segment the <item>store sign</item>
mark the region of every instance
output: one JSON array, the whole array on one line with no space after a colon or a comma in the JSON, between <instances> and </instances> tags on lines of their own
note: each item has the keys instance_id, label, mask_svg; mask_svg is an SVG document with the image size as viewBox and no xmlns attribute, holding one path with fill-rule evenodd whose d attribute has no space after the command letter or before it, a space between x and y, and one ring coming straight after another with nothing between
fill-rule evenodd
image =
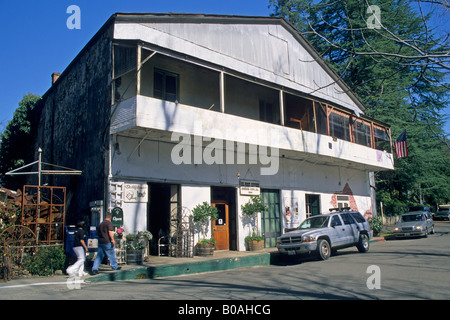
<instances>
[{"instance_id":1,"label":"store sign","mask_svg":"<svg viewBox=\"0 0 450 320\"><path fill-rule=\"evenodd\" d=\"M123 225L123 211L121 208L117 207L116 207L111 210L111 221L114 227L119 227Z\"/></svg>"},{"instance_id":2,"label":"store sign","mask_svg":"<svg viewBox=\"0 0 450 320\"><path fill-rule=\"evenodd\" d=\"M240 189L240 195L255 196L259 196L260 194L260 188L259 183L258 181L246 180L240 180L239 185L240 183L239 191Z\"/></svg>"},{"instance_id":3,"label":"store sign","mask_svg":"<svg viewBox=\"0 0 450 320\"><path fill-rule=\"evenodd\" d=\"M148 202L148 185L146 184L128 184L128 183L124 185L124 201L127 202L132 202L136 203L140 202L144 203Z\"/></svg>"},{"instance_id":4,"label":"store sign","mask_svg":"<svg viewBox=\"0 0 450 320\"><path fill-rule=\"evenodd\" d=\"M258 187L251 187L241 186L240 189L240 195L257 196L261 195L260 194L260 188Z\"/></svg>"}]
</instances>

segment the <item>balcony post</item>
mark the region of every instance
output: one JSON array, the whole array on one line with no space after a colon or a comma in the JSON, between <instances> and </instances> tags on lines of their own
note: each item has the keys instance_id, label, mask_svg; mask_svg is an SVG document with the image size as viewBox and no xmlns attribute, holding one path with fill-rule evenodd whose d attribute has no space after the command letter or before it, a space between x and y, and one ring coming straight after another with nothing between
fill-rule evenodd
<instances>
[{"instance_id":1,"label":"balcony post","mask_svg":"<svg viewBox=\"0 0 450 320\"><path fill-rule=\"evenodd\" d=\"M279 98L280 116L280 123L283 127L285 125L284 112L284 94L283 90L280 90L279 93Z\"/></svg>"},{"instance_id":2,"label":"balcony post","mask_svg":"<svg viewBox=\"0 0 450 320\"><path fill-rule=\"evenodd\" d=\"M220 74L220 111L223 113L225 113L225 75L223 71L221 71Z\"/></svg>"},{"instance_id":3,"label":"balcony post","mask_svg":"<svg viewBox=\"0 0 450 320\"><path fill-rule=\"evenodd\" d=\"M136 94L139 95L140 95L141 80L141 62L142 50L142 46L138 44L137 49L137 64L136 68L137 72L136 77Z\"/></svg>"}]
</instances>

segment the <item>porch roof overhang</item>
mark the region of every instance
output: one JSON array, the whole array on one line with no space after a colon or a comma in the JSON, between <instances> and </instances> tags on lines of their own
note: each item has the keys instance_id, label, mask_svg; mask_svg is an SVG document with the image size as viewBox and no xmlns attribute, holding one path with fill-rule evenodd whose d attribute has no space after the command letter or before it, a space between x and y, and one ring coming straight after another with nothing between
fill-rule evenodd
<instances>
[{"instance_id":1,"label":"porch roof overhang","mask_svg":"<svg viewBox=\"0 0 450 320\"><path fill-rule=\"evenodd\" d=\"M394 169L393 155L387 151L383 151L328 136L236 116L202 109L143 96L137 96L122 102L112 116L111 134L130 137L142 140L161 141L174 144L179 143L172 140L172 134L176 133L207 138L202 142L204 147L208 145L212 139L217 139L250 145L254 145L277 149L280 158L302 162L306 162L315 164L350 168L365 171L382 171Z\"/></svg>"}]
</instances>

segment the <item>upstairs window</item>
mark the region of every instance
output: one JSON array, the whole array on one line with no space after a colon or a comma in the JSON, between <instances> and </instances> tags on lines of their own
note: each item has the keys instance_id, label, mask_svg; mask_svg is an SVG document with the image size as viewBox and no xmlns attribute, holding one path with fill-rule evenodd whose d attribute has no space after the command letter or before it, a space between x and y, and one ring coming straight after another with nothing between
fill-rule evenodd
<instances>
[{"instance_id":1,"label":"upstairs window","mask_svg":"<svg viewBox=\"0 0 450 320\"><path fill-rule=\"evenodd\" d=\"M333 137L344 140L349 141L351 141L350 134L349 120L349 116L344 114L340 112L333 111L330 115L329 117L330 135Z\"/></svg>"},{"instance_id":2,"label":"upstairs window","mask_svg":"<svg viewBox=\"0 0 450 320\"><path fill-rule=\"evenodd\" d=\"M270 123L274 123L276 122L275 118L276 112L274 104L260 99L259 104L260 120L266 122Z\"/></svg>"},{"instance_id":3,"label":"upstairs window","mask_svg":"<svg viewBox=\"0 0 450 320\"><path fill-rule=\"evenodd\" d=\"M303 130L311 132L315 132L315 125L313 105L313 101L302 97L289 94L285 93L284 99L285 103L285 125L292 128Z\"/></svg>"},{"instance_id":4,"label":"upstairs window","mask_svg":"<svg viewBox=\"0 0 450 320\"><path fill-rule=\"evenodd\" d=\"M374 125L374 138L375 148L379 150L384 150L389 151L390 149L390 140L387 129L380 127Z\"/></svg>"},{"instance_id":5,"label":"upstairs window","mask_svg":"<svg viewBox=\"0 0 450 320\"><path fill-rule=\"evenodd\" d=\"M354 127L355 143L366 146L370 147L371 145L371 136L370 123L365 122L363 121L357 120L355 121L354 122Z\"/></svg>"},{"instance_id":6,"label":"upstairs window","mask_svg":"<svg viewBox=\"0 0 450 320\"><path fill-rule=\"evenodd\" d=\"M159 69L155 68L154 75L154 97L160 99L168 101L174 102L178 100L179 75Z\"/></svg>"}]
</instances>

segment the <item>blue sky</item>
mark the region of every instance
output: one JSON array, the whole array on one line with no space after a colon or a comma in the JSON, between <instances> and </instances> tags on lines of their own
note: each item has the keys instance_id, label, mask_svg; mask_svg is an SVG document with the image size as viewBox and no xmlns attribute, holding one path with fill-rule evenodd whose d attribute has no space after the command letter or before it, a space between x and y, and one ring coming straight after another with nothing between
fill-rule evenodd
<instances>
[{"instance_id":1,"label":"blue sky","mask_svg":"<svg viewBox=\"0 0 450 320\"><path fill-rule=\"evenodd\" d=\"M149 12L200 13L238 15L267 16L271 14L273 10L269 7L269 0L228 0L224 1L210 0L126 0L25 0L21 1L1 0L0 11L0 38L3 46L0 52L0 69L2 73L0 80L0 92L2 98L0 102L0 132L12 118L14 112L23 96L30 93L42 95L48 90L51 84L51 73L56 72L62 72L111 15L117 12ZM68 29L66 25L67 20L71 15L66 12L69 5L78 5L81 10L81 29ZM450 134L450 121L447 121L446 131Z\"/></svg>"}]
</instances>

